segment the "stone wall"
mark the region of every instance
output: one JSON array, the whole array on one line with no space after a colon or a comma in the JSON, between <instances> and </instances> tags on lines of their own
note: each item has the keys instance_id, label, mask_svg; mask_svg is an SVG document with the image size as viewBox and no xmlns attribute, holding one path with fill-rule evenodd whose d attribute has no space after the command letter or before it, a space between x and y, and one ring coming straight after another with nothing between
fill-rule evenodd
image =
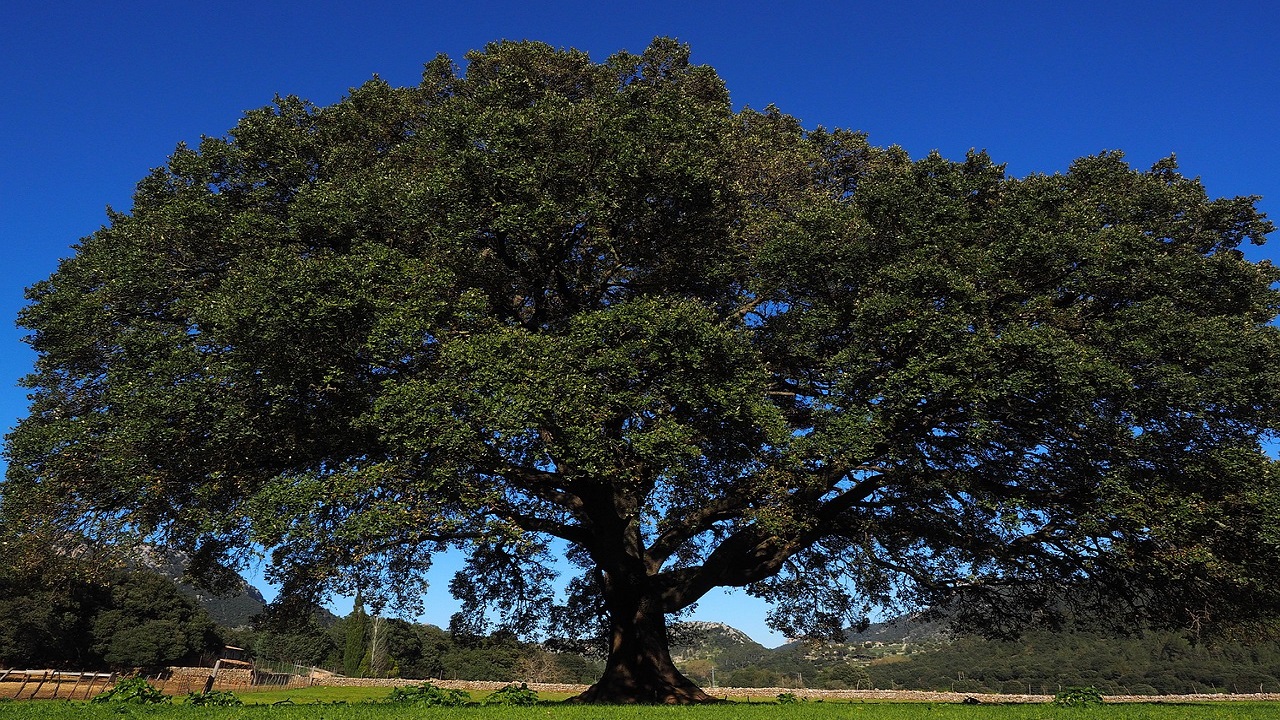
<instances>
[{"instance_id":1,"label":"stone wall","mask_svg":"<svg viewBox=\"0 0 1280 720\"><path fill-rule=\"evenodd\" d=\"M305 687L313 684L308 676L289 675L270 673L255 673L251 668L219 668L212 689L237 691L255 687ZM182 694L202 691L208 678L214 672L212 667L170 667L166 673L155 681L167 694Z\"/></svg>"}]
</instances>

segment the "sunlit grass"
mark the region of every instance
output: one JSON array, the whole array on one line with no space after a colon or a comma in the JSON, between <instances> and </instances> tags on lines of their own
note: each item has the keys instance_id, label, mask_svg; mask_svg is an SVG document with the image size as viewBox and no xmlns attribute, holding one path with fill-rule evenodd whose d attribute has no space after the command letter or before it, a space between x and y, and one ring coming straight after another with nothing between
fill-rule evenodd
<instances>
[{"instance_id":1,"label":"sunlit grass","mask_svg":"<svg viewBox=\"0 0 1280 720\"><path fill-rule=\"evenodd\" d=\"M428 708L344 699L314 691L324 690L357 690L353 688L307 688L289 699L291 704L267 704L257 702L272 696L267 693L246 693L243 699L254 704L236 708L207 708L176 705L122 707L62 701L0 702L0 717L27 720L115 720L133 717L161 720L434 720L920 720L1213 720L1280 719L1280 703L1244 702L1217 702L1174 704L1132 704L1060 709L1047 704L966 706L953 704L886 702L809 702L784 705L736 703L705 707L585 706L549 704L532 707L498 707ZM357 688L365 691L390 691L384 688Z\"/></svg>"}]
</instances>

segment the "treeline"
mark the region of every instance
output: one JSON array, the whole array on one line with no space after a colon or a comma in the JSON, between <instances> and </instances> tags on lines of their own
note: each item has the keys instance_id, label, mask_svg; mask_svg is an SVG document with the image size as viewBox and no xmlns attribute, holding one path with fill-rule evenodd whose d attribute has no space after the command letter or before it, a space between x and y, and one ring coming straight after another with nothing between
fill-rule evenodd
<instances>
[{"instance_id":1,"label":"treeline","mask_svg":"<svg viewBox=\"0 0 1280 720\"><path fill-rule=\"evenodd\" d=\"M157 669L177 665L210 665L227 644L244 649L250 657L264 664L318 666L347 676L588 683L599 678L602 662L571 653L554 653L505 633L481 638L451 633L434 626L369 616L360 608L341 620L321 611L288 618L261 616L247 627L229 628L217 624L206 611L169 576L146 570L97 568L63 555L37 567L20 567L0 560L0 668L47 668L77 670Z\"/></svg>"},{"instance_id":2,"label":"treeline","mask_svg":"<svg viewBox=\"0 0 1280 720\"><path fill-rule=\"evenodd\" d=\"M168 578L154 572L92 569L61 562L35 569L20 569L0 562L0 667L71 669L75 670L145 668L200 662L221 650L226 632L218 627L210 616Z\"/></svg>"},{"instance_id":3,"label":"treeline","mask_svg":"<svg viewBox=\"0 0 1280 720\"><path fill-rule=\"evenodd\" d=\"M1243 642L1198 640L1189 632L1150 631L1123 638L1098 632L1028 632L1017 641L1000 641L971 636L948 637L939 627L907 643L884 640L903 640L906 636L819 646L796 644L772 650L734 637L712 637L676 649L684 654L679 663L684 673L701 684L743 687L784 687L940 690L967 692L1052 693L1069 686L1094 686L1109 694L1165 694L1231 692L1280 692L1280 642L1268 639Z\"/></svg>"},{"instance_id":4,"label":"treeline","mask_svg":"<svg viewBox=\"0 0 1280 720\"><path fill-rule=\"evenodd\" d=\"M1051 693L1068 686L1095 686L1105 693L1150 694L1233 692L1280 692L1280 643L1270 639L1251 642L1197 642L1190 633L1150 631L1134 637L1120 638L1089 632L1031 632L1016 641L1000 641L964 636L930 651L901 656L890 656L871 662L866 669L877 688L934 689L968 692Z\"/></svg>"},{"instance_id":5,"label":"treeline","mask_svg":"<svg viewBox=\"0 0 1280 720\"><path fill-rule=\"evenodd\" d=\"M807 687L827 689L870 689L871 681L864 666L868 657L851 651L815 652L816 648L798 645L769 650L736 630L713 623L684 623L673 628L672 647L679 668L686 676L705 687L715 685L733 687Z\"/></svg>"},{"instance_id":6,"label":"treeline","mask_svg":"<svg viewBox=\"0 0 1280 720\"><path fill-rule=\"evenodd\" d=\"M388 677L580 683L593 683L603 670L602 661L573 653L551 652L536 643L523 642L510 633L476 636L449 632L433 625L414 623L392 618L371 617L358 605L349 616L326 624L318 614L279 628L264 623L264 629L235 631L229 635L259 661L287 663L321 668L351 677Z\"/></svg>"}]
</instances>

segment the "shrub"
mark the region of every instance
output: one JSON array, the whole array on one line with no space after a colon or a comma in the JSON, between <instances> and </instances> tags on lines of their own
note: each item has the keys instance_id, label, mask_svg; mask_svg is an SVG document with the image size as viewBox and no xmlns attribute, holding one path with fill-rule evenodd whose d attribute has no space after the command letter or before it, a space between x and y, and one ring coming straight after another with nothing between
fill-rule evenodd
<instances>
[{"instance_id":1,"label":"shrub","mask_svg":"<svg viewBox=\"0 0 1280 720\"><path fill-rule=\"evenodd\" d=\"M1052 704L1059 707L1083 707L1103 704L1102 694L1097 688L1092 686L1084 687L1066 687L1055 695Z\"/></svg>"},{"instance_id":2,"label":"shrub","mask_svg":"<svg viewBox=\"0 0 1280 720\"><path fill-rule=\"evenodd\" d=\"M495 691L483 700L482 705L517 706L530 706L538 704L538 697L536 691L529 689L525 682L518 685L512 684Z\"/></svg>"},{"instance_id":3,"label":"shrub","mask_svg":"<svg viewBox=\"0 0 1280 720\"><path fill-rule=\"evenodd\" d=\"M170 702L170 698L146 681L144 677L136 676L121 679L110 689L96 696L91 702L98 703L160 704Z\"/></svg>"},{"instance_id":4,"label":"shrub","mask_svg":"<svg viewBox=\"0 0 1280 720\"><path fill-rule=\"evenodd\" d=\"M223 707L239 707L244 704L232 691L210 691L201 693L190 692L184 700L184 704L196 706Z\"/></svg>"},{"instance_id":5,"label":"shrub","mask_svg":"<svg viewBox=\"0 0 1280 720\"><path fill-rule=\"evenodd\" d=\"M429 707L456 707L470 704L472 699L469 693L465 691L438 687L429 682L424 682L418 685L394 687L388 697L386 701Z\"/></svg>"},{"instance_id":6,"label":"shrub","mask_svg":"<svg viewBox=\"0 0 1280 720\"><path fill-rule=\"evenodd\" d=\"M793 693L787 692L785 693L781 693L776 696L776 700L778 704L793 704L802 702L802 700Z\"/></svg>"}]
</instances>

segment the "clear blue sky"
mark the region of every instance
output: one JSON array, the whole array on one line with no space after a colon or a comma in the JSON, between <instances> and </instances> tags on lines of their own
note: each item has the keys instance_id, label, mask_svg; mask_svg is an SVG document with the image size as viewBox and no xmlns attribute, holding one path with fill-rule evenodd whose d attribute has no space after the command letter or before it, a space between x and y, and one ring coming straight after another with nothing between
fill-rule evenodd
<instances>
[{"instance_id":1,"label":"clear blue sky","mask_svg":"<svg viewBox=\"0 0 1280 720\"><path fill-rule=\"evenodd\" d=\"M899 144L917 157L935 148L955 159L971 148L985 148L1014 175L1064 170L1073 158L1107 149L1124 149L1133 165L1144 167L1173 151L1186 174L1202 177L1212 195L1262 194L1262 208L1280 219L1280 57L1273 40L1280 32L1280 4L1265 2L753 2L465 2L184 2L145 0L118 3L73 1L57 3L9 2L0 11L0 312L0 425L9 426L25 412L25 396L15 383L33 362L11 321L23 303L23 288L51 274L72 243L103 224L105 205L126 210L134 184L183 140L226 133L244 110L267 104L277 92L328 104L376 73L396 85L416 84L422 63L441 51L457 58L496 39L531 39L584 50L599 60L619 49L639 51L657 34L690 43L695 61L716 67L738 106L775 104L806 124L866 130L874 144ZM699 617L727 621L770 645L781 641L765 632L762 607L740 597L704 601ZM442 581L428 602L430 621L445 623L450 608ZM1256 259L1280 257L1271 245L1248 252Z\"/></svg>"}]
</instances>

